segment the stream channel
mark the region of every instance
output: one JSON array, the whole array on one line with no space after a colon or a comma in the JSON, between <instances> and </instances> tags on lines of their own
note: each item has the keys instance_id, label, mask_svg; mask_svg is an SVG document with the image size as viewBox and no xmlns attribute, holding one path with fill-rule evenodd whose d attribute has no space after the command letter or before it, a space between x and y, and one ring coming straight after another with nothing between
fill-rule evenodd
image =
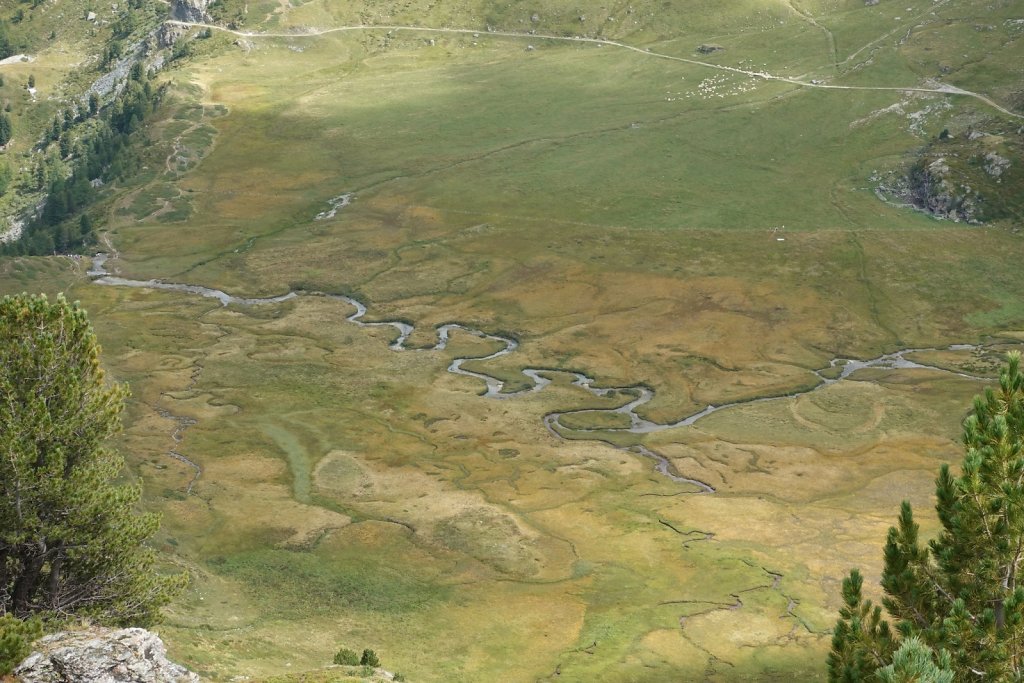
<instances>
[{"instance_id":1,"label":"stream channel","mask_svg":"<svg viewBox=\"0 0 1024 683\"><path fill-rule=\"evenodd\" d=\"M467 361L488 361L513 353L520 345L515 339L486 332L456 323L448 323L436 327L438 341L433 347L414 349L418 351L440 351L446 348L452 332L458 330L499 344L502 348L487 355L455 358L448 367L448 372L481 380L486 388L482 395L494 399L505 399L540 391L553 382L551 376L569 375L573 384L601 398L621 392L633 396L632 400L616 408L591 408L547 413L543 418L543 425L556 438L600 441L619 449L654 460L658 472L675 482L695 486L695 493L714 493L715 489L708 483L681 475L665 456L640 444L621 446L600 437L602 433L627 433L641 435L692 425L715 412L737 406L804 396L847 378L862 369L923 369L950 374L977 381L991 380L909 360L905 355L935 350L968 351L979 349L980 345L956 344L943 348L907 348L867 360L834 358L826 368L812 371L821 381L807 390L707 406L702 410L671 423L657 423L639 416L636 411L655 397L655 391L647 386L597 387L595 379L579 372L527 367L520 372L533 383L525 389L505 392L502 379L463 368ZM276 297L250 298L234 296L220 290L194 285L151 280L133 280L115 276L106 271L107 253L97 253L87 274L99 285L155 289L187 293L218 300L222 305L256 306L279 303L301 296L323 296L342 302L356 310L344 319L361 327L393 327L399 335L389 346L396 351L408 351L405 343L414 330L414 325L399 321L363 321L368 309L362 302L347 296L294 291ZM629 427L567 428L559 420L566 415L622 414L629 417ZM200 466L174 451L174 456L187 462L198 471Z\"/></svg>"}]
</instances>

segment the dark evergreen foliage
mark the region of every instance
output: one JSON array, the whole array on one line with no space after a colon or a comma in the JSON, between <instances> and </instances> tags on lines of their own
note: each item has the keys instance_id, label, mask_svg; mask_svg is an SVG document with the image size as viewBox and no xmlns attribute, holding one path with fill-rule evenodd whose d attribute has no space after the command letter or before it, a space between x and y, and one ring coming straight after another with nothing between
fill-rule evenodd
<instances>
[{"instance_id":1,"label":"dark evergreen foliage","mask_svg":"<svg viewBox=\"0 0 1024 683\"><path fill-rule=\"evenodd\" d=\"M5 113L0 113L0 146L6 145L13 138L13 126L10 117Z\"/></svg>"},{"instance_id":2,"label":"dark evergreen foliage","mask_svg":"<svg viewBox=\"0 0 1024 683\"><path fill-rule=\"evenodd\" d=\"M943 531L926 545L922 544L909 502L903 503L897 525L889 530L884 552L882 583L885 610L895 625L898 637L883 619L880 610L861 598L861 576L855 569L843 585L844 606L835 629L829 663L830 680L847 682L873 680L998 681L1024 679L1024 584L1017 583L1024 555L1024 375L1020 369L1020 353L1011 353L996 387L975 398L972 414L964 422L965 455L959 476L943 464L937 480L937 515ZM919 667L918 677L884 678L890 673L912 665ZM921 647L909 648L896 666L895 653L901 649L899 638L905 643L916 637ZM929 657L921 657L922 648L927 648Z\"/></svg>"},{"instance_id":3,"label":"dark evergreen foliage","mask_svg":"<svg viewBox=\"0 0 1024 683\"><path fill-rule=\"evenodd\" d=\"M333 664L342 665L354 666L359 664L360 658L356 652L347 648L342 648L334 655Z\"/></svg>"},{"instance_id":4,"label":"dark evergreen foliage","mask_svg":"<svg viewBox=\"0 0 1024 683\"><path fill-rule=\"evenodd\" d=\"M0 20L0 59L8 57L16 53L16 49L9 35L8 25L6 21Z\"/></svg>"},{"instance_id":5,"label":"dark evergreen foliage","mask_svg":"<svg viewBox=\"0 0 1024 683\"><path fill-rule=\"evenodd\" d=\"M158 528L158 516L134 512L141 491L135 486L113 484L123 468L122 458L102 444L119 428L127 388L106 383L99 362L99 347L83 310L60 297L52 304L43 296L22 295L0 299L0 449L5 455L0 460L0 613L25 618L35 614L57 617L77 615L117 624L150 624L158 618L160 609L183 584L184 576L159 576L154 570L155 552L144 544Z\"/></svg>"},{"instance_id":6,"label":"dark evergreen foliage","mask_svg":"<svg viewBox=\"0 0 1024 683\"><path fill-rule=\"evenodd\" d=\"M100 118L88 133L75 134L79 130L75 115L68 110L61 116L55 117L50 128L48 144L56 144L60 157L71 161L72 171L70 177L49 177L43 164L37 168L37 179L40 189L46 189L47 197L41 212L27 227L18 241L0 247L0 255L40 255L78 251L94 242L91 221L82 222L76 219L97 197L97 185L115 181L133 173L139 165L138 155L131 144L133 134L141 127L157 106L163 90L153 87L145 70L140 66L131 70L129 79L119 96L106 107L101 109L98 96L90 96L89 110ZM82 225L89 225L88 232L81 229Z\"/></svg>"},{"instance_id":7,"label":"dark evergreen foliage","mask_svg":"<svg viewBox=\"0 0 1024 683\"><path fill-rule=\"evenodd\" d=\"M42 625L38 619L21 620L11 615L1 615L0 620L0 677L9 675L13 670L31 651L31 643L42 635Z\"/></svg>"}]
</instances>

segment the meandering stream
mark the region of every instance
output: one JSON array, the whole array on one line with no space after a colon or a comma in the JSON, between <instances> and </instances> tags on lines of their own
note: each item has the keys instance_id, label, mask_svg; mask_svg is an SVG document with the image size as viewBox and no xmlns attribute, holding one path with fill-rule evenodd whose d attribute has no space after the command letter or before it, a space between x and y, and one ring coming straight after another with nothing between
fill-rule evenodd
<instances>
[{"instance_id":1,"label":"meandering stream","mask_svg":"<svg viewBox=\"0 0 1024 683\"><path fill-rule=\"evenodd\" d=\"M655 391L647 386L598 387L594 378L578 372L528 367L520 372L531 381L528 387L514 391L504 391L505 382L497 377L464 368L464 364L470 361L484 362L511 354L520 346L514 338L489 333L457 323L447 323L436 327L438 342L433 346L414 351L440 351L446 348L453 332L457 330L498 344L500 349L485 355L454 358L448 367L448 372L480 380L485 384L484 398L505 399L543 390L558 375L569 376L573 384L600 398L620 393L633 396L631 400L615 408L588 408L547 413L542 422L552 435L561 439L570 439L577 434L581 439L601 441L616 448L654 460L656 470L673 481L694 486L702 494L716 491L709 483L681 475L665 456L643 445L622 446L603 438L600 434L619 433L642 435L693 425L714 412L738 406L806 395L848 378L857 371L867 369L925 369L979 381L988 379L913 361L906 358L909 354L939 350L962 351L976 350L979 345L957 344L943 348L908 348L867 360L834 358L826 368L812 371L821 381L809 389L777 395L710 405L675 422L657 423L641 416L636 412L655 398ZM156 280L133 280L115 276L106 270L107 254L97 253L87 274L99 285L156 289L187 293L218 300L223 305L257 306L283 302L301 296L326 296L356 309L344 319L361 327L393 327L398 335L389 346L396 351L410 351L405 344L415 329L412 324L401 321L364 321L368 308L361 302L348 296L294 291L278 296L261 298L238 297L220 290L194 285ZM571 428L563 425L560 420L567 415L626 415L629 427ZM175 452L174 457L183 459L198 470L196 463Z\"/></svg>"}]
</instances>

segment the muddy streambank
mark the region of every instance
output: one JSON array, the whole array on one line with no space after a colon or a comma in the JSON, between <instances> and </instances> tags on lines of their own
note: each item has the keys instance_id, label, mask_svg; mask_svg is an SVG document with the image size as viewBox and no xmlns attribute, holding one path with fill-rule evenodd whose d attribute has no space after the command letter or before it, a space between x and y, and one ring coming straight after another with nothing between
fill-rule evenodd
<instances>
[{"instance_id":1,"label":"muddy streambank","mask_svg":"<svg viewBox=\"0 0 1024 683\"><path fill-rule=\"evenodd\" d=\"M436 327L437 341L433 347L409 349L406 342L415 329L413 325L403 321L365 321L367 306L352 297L314 292L290 291L283 295L260 298L241 297L208 287L157 280L134 280L114 276L106 270L107 254L97 253L87 274L99 285L155 289L185 293L218 300L223 305L257 306L279 303L301 296L323 296L341 302L355 310L343 319L360 327L392 327L398 334L389 347L398 352L424 352L445 350L454 331L460 331L498 344L501 348L487 355L459 357L453 360L446 369L450 373L476 379L484 383L483 397L503 400L541 391L558 376L571 377L571 383L598 397L624 394L632 399L616 408L592 408L552 412L543 416L542 421L548 432L558 439L599 441L618 449L653 460L656 471L675 482L694 487L694 493L715 493L714 486L679 473L665 456L641 444L623 446L601 437L618 433L642 435L693 425L714 412L738 406L808 395L848 378L857 371L867 369L923 369L950 374L977 381L990 381L983 378L913 361L905 357L910 354L936 350L967 351L979 349L980 345L958 344L942 348L908 348L867 360L833 358L827 367L813 371L820 381L809 389L784 394L712 405L672 423L656 423L641 416L636 412L655 398L655 390L642 385L611 387L597 386L594 378L578 372L540 368L525 368L520 371L531 383L525 388L514 391L504 391L505 382L499 378L462 367L469 361L485 362L511 354L519 348L518 341L510 337L490 333L457 323L446 323ZM572 428L562 425L561 418L572 415L625 415L630 423L625 427ZM185 461L196 469L198 479L199 465L172 451L171 456Z\"/></svg>"}]
</instances>

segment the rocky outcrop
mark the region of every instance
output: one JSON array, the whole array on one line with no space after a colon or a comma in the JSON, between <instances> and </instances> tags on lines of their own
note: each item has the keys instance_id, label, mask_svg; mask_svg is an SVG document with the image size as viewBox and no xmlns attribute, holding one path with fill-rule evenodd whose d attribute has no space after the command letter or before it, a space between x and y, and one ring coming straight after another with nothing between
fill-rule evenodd
<instances>
[{"instance_id":1,"label":"rocky outcrop","mask_svg":"<svg viewBox=\"0 0 1024 683\"><path fill-rule=\"evenodd\" d=\"M936 217L957 222L978 223L978 196L969 185L956 182L952 176L950 168L945 159L940 157L928 164L921 160L910 169L906 179L906 197L912 205Z\"/></svg>"},{"instance_id":2,"label":"rocky outcrop","mask_svg":"<svg viewBox=\"0 0 1024 683\"><path fill-rule=\"evenodd\" d=\"M89 94L95 93L102 99L106 98L112 93L119 93L123 87L132 65L143 58L146 50L146 43L141 41L128 47L125 56L120 59L98 78L93 83L82 97L82 102L86 102Z\"/></svg>"},{"instance_id":3,"label":"rocky outcrop","mask_svg":"<svg viewBox=\"0 0 1024 683\"><path fill-rule=\"evenodd\" d=\"M200 683L197 675L167 659L165 646L156 634L141 628L115 629L93 628L85 631L61 632L47 636L34 643L34 652L15 669L16 680L22 683Z\"/></svg>"},{"instance_id":4,"label":"rocky outcrop","mask_svg":"<svg viewBox=\"0 0 1024 683\"><path fill-rule=\"evenodd\" d=\"M180 21L200 23L209 23L212 19L207 12L208 0L172 0L171 14L173 19Z\"/></svg>"},{"instance_id":5,"label":"rocky outcrop","mask_svg":"<svg viewBox=\"0 0 1024 683\"><path fill-rule=\"evenodd\" d=\"M1024 170L1021 160L1024 149L1012 132L1002 128L988 133L969 128L953 135L946 129L904 160L902 164L881 175L876 172L871 179L877 196L884 201L911 206L936 218L975 225L1008 220L1019 225L1024 209L1020 191Z\"/></svg>"},{"instance_id":6,"label":"rocky outcrop","mask_svg":"<svg viewBox=\"0 0 1024 683\"><path fill-rule=\"evenodd\" d=\"M989 152L985 154L983 161L985 172L995 178L999 178L1003 173L1009 169L1011 165L1011 161L1007 158L1001 156L995 152Z\"/></svg>"},{"instance_id":7,"label":"rocky outcrop","mask_svg":"<svg viewBox=\"0 0 1024 683\"><path fill-rule=\"evenodd\" d=\"M195 30L185 26L168 23L163 23L157 30L154 36L155 45L153 49L166 49L174 46L181 37L187 34L191 30Z\"/></svg>"}]
</instances>

